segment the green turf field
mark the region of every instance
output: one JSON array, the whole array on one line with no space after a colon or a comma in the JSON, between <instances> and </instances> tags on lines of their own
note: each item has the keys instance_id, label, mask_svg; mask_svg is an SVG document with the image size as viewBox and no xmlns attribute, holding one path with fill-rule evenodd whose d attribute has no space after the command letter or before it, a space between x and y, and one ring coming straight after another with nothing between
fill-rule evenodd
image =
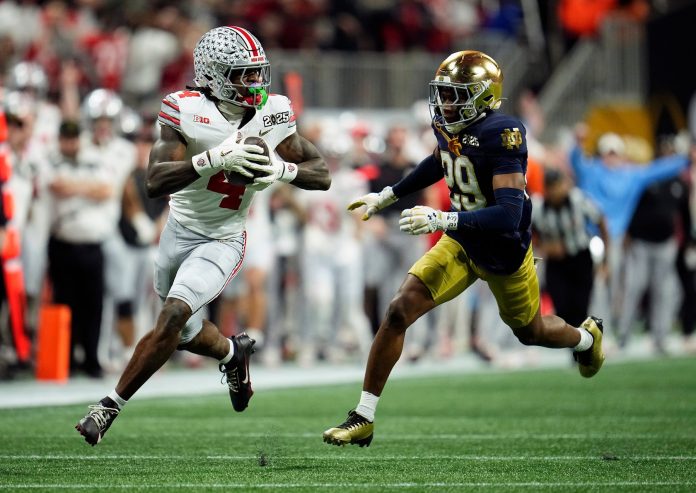
<instances>
[{"instance_id":1,"label":"green turf field","mask_svg":"<svg viewBox=\"0 0 696 493\"><path fill-rule=\"evenodd\" d=\"M593 380L583 380L571 369L464 375L423 379L403 379L390 382L379 407L375 438L370 448L328 446L321 441L322 430L341 421L359 396L360 384L257 392L245 414L234 414L223 389L219 395L186 399L133 399L98 447L89 447L72 427L86 411L85 406L0 410L0 491L79 491L131 489L141 491L437 491L557 491L568 492L613 491L677 492L696 491L696 359L677 358L606 366Z\"/></svg>"}]
</instances>

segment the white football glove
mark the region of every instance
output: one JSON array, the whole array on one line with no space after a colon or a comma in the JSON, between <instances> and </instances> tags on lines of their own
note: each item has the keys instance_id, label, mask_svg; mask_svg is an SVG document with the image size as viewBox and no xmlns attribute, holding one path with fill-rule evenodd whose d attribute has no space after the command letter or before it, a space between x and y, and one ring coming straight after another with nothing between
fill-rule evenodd
<instances>
[{"instance_id":1,"label":"white football glove","mask_svg":"<svg viewBox=\"0 0 696 493\"><path fill-rule=\"evenodd\" d=\"M266 175L258 176L254 180L247 188L258 191L262 190L268 187L272 184L277 181L288 183L292 182L297 175L299 169L297 164L284 161L278 157L272 152L271 154L270 165L257 169Z\"/></svg>"},{"instance_id":2,"label":"white football glove","mask_svg":"<svg viewBox=\"0 0 696 493\"><path fill-rule=\"evenodd\" d=\"M425 206L415 206L414 208L402 210L399 226L401 231L410 234L415 235L433 233L437 231L445 231L457 228L458 221L458 217L457 213L445 212Z\"/></svg>"},{"instance_id":3,"label":"white football glove","mask_svg":"<svg viewBox=\"0 0 696 493\"><path fill-rule=\"evenodd\" d=\"M268 156L263 155L263 150L260 146L240 143L237 142L238 136L234 134L218 145L202 153L193 156L192 161L194 168L200 176L211 176L223 170L238 173L249 178L253 177L253 173L249 170L257 170L268 168L269 158Z\"/></svg>"},{"instance_id":4,"label":"white football glove","mask_svg":"<svg viewBox=\"0 0 696 493\"><path fill-rule=\"evenodd\" d=\"M380 193L370 193L353 200L347 207L348 210L353 210L366 205L366 210L362 217L362 221L366 221L378 211L385 208L399 200L398 199L393 192L391 187L387 186Z\"/></svg>"}]
</instances>

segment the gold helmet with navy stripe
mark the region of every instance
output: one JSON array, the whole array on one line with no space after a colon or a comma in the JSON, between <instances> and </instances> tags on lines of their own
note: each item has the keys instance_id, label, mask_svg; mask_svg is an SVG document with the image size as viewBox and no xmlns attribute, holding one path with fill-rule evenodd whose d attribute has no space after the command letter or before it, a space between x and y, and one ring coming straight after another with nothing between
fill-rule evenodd
<instances>
[{"instance_id":1,"label":"gold helmet with navy stripe","mask_svg":"<svg viewBox=\"0 0 696 493\"><path fill-rule=\"evenodd\" d=\"M478 51L467 50L453 53L441 63L429 85L429 103L431 115L436 122L445 126L450 133L457 133L483 115L488 109L497 109L501 104L503 76L502 71L494 59L482 52Z\"/></svg>"},{"instance_id":2,"label":"gold helmet with navy stripe","mask_svg":"<svg viewBox=\"0 0 696 493\"><path fill-rule=\"evenodd\" d=\"M194 83L199 87L209 89L213 96L222 101L245 107L261 108L266 102L271 79L270 68L265 52L258 39L246 29L235 26L216 27L205 33L197 43L194 49ZM256 74L253 79L248 78L249 74Z\"/></svg>"}]
</instances>

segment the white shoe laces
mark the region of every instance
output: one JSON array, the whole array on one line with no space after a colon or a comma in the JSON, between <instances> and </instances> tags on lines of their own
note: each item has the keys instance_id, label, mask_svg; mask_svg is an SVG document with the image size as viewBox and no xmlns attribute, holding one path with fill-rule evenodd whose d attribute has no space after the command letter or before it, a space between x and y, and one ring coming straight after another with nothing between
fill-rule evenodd
<instances>
[{"instance_id":1,"label":"white shoe laces","mask_svg":"<svg viewBox=\"0 0 696 493\"><path fill-rule=\"evenodd\" d=\"M225 379L226 377L226 382L230 390L236 393L239 391L239 380L237 372L237 368L236 366L229 369L225 368L224 370L221 368L223 375L221 379L221 383L225 383Z\"/></svg>"},{"instance_id":2,"label":"white shoe laces","mask_svg":"<svg viewBox=\"0 0 696 493\"><path fill-rule=\"evenodd\" d=\"M93 419L101 431L106 426L110 419L113 414L113 418L118 415L120 411L118 409L106 407L100 404L87 406L90 410L88 416Z\"/></svg>"}]
</instances>

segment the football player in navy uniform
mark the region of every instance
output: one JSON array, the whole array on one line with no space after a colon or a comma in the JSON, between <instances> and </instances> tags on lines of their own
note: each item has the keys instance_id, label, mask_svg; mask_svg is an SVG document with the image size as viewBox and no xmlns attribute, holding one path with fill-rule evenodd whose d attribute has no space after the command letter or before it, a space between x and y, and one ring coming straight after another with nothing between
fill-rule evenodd
<instances>
[{"instance_id":1,"label":"football player in navy uniform","mask_svg":"<svg viewBox=\"0 0 696 493\"><path fill-rule=\"evenodd\" d=\"M451 210L446 212L419 205L401 212L400 230L417 236L443 230L444 234L437 244L414 264L390 305L371 347L360 401L355 410L350 411L345 422L324 432L324 442L337 445L354 444L368 447L373 437L375 408L391 371L401 354L406 329L417 319L437 306L456 297L479 278L487 282L497 301L501 318L523 344L557 348L572 348L582 376L591 377L597 373L603 362L601 320L590 316L576 329L558 316L541 316L539 287L531 246L531 201L525 190L526 183L527 151L525 130L520 120L498 111L501 102L503 74L497 63L490 57L480 51L461 51L451 55L441 63L430 85L429 103L432 117L432 127L438 142L437 148L408 175L392 187L360 197L347 206L351 210L365 206L364 220L407 195L430 186L444 177L450 190Z\"/></svg>"}]
</instances>

